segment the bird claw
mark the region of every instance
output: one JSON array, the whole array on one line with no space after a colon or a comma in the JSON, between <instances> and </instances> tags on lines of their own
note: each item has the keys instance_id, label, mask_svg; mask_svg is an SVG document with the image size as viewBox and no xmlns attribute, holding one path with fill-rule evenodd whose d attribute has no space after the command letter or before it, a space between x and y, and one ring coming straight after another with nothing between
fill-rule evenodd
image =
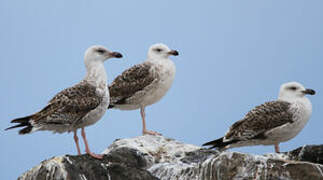
<instances>
[{"instance_id":1,"label":"bird claw","mask_svg":"<svg viewBox=\"0 0 323 180\"><path fill-rule=\"evenodd\" d=\"M143 130L143 135L148 135L146 134L151 135L156 135L154 136L158 135L160 136L163 135L159 133L154 131L147 130Z\"/></svg>"}]
</instances>

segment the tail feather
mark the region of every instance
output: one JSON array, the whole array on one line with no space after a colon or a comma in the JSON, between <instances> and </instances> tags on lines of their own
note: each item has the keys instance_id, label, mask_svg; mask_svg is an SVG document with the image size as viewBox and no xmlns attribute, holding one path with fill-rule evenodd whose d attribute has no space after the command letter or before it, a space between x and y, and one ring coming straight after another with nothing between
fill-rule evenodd
<instances>
[{"instance_id":1,"label":"tail feather","mask_svg":"<svg viewBox=\"0 0 323 180\"><path fill-rule=\"evenodd\" d=\"M25 127L19 131L19 134L27 134L31 132L33 127L30 122L30 121L32 117L33 116L25 116L27 117L18 118L11 121L11 123L20 123L18 124L5 129L6 130L8 130L20 127Z\"/></svg>"},{"instance_id":2,"label":"tail feather","mask_svg":"<svg viewBox=\"0 0 323 180\"><path fill-rule=\"evenodd\" d=\"M221 137L221 138L208 142L203 144L202 146L208 146L212 145L211 146L209 149L217 148L222 149L226 147L227 145L237 142L237 140L233 140L225 142L223 141L224 137Z\"/></svg>"},{"instance_id":3,"label":"tail feather","mask_svg":"<svg viewBox=\"0 0 323 180\"><path fill-rule=\"evenodd\" d=\"M29 122L29 121L32 117L32 115L31 115L29 116L28 116L20 118L15 119L10 122L12 123L25 123Z\"/></svg>"},{"instance_id":4,"label":"tail feather","mask_svg":"<svg viewBox=\"0 0 323 180\"><path fill-rule=\"evenodd\" d=\"M24 128L19 131L19 134L24 135L22 134L27 134L31 132L33 127L32 126L28 126Z\"/></svg>"},{"instance_id":5,"label":"tail feather","mask_svg":"<svg viewBox=\"0 0 323 180\"><path fill-rule=\"evenodd\" d=\"M15 128L27 126L27 124L17 124L19 125L12 126L8 128L4 129L7 130L14 129Z\"/></svg>"},{"instance_id":6,"label":"tail feather","mask_svg":"<svg viewBox=\"0 0 323 180\"><path fill-rule=\"evenodd\" d=\"M110 104L108 107L108 109L110 109L114 107L115 106Z\"/></svg>"}]
</instances>

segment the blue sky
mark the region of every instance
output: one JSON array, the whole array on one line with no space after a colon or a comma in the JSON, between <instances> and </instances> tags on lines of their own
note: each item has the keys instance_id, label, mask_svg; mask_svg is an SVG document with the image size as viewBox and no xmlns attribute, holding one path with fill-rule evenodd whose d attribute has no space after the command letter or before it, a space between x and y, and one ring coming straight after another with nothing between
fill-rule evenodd
<instances>
[{"instance_id":1,"label":"blue sky","mask_svg":"<svg viewBox=\"0 0 323 180\"><path fill-rule=\"evenodd\" d=\"M0 73L1 89L0 116L1 168L0 179L13 179L45 159L64 154L77 154L72 134L53 134L49 132L37 132L30 135L20 136L16 130L3 131L12 119L30 114L39 110L59 91L76 83L84 77L85 71L83 60L84 51L91 45L100 44L124 54L124 58L120 60L112 59L105 63L109 82L125 69L146 59L147 48L154 43L161 42L180 52L180 56L172 57L177 67L177 72L173 86L165 97L158 103L146 109L148 129L159 131L164 135L184 142L198 145L222 136L232 123L242 118L247 111L260 103L276 99L280 84L290 81L297 81L317 91L317 95L310 97L313 105L313 115L304 130L295 138L288 142L281 144L281 151L287 151L306 144L322 144L323 90L322 76L323 58L323 2L318 0L253 1L249 0L243 1L173 1L169 0L157 1L88 1L84 0L74 1L49 1L35 0L29 1L5 0L0 2ZM141 121L139 111L129 111L109 110L99 122L86 129L91 150L98 153L102 151L117 138L135 137L141 134ZM231 150L259 154L273 152L273 146L260 146L235 149ZM84 151L83 142L80 147Z\"/></svg>"}]
</instances>

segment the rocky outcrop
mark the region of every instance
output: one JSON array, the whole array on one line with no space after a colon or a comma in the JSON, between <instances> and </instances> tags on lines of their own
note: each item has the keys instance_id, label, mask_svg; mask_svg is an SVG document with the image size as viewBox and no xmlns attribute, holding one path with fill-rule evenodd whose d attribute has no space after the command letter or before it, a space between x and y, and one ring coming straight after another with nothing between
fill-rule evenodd
<instances>
[{"instance_id":1,"label":"rocky outcrop","mask_svg":"<svg viewBox=\"0 0 323 180\"><path fill-rule=\"evenodd\" d=\"M94 159L88 155L74 156L67 155L53 158L44 161L19 177L20 180L55 180L59 179L84 180L150 180L158 179L167 180L216 180L221 179L225 180L238 179L274 179L296 179L323 180L323 145L304 146L290 152L278 154L254 155L227 151L221 152L213 150L202 149L198 146L181 143L175 140L159 136L142 136L135 138L117 140L108 147L103 153L106 154L102 160Z\"/></svg>"}]
</instances>

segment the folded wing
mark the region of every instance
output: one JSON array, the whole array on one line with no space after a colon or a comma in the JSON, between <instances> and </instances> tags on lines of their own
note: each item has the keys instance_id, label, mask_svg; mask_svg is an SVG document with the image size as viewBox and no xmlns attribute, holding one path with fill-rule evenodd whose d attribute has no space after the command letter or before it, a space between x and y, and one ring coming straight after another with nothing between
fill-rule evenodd
<instances>
[{"instance_id":1,"label":"folded wing","mask_svg":"<svg viewBox=\"0 0 323 180\"><path fill-rule=\"evenodd\" d=\"M109 85L110 99L110 104L109 108L113 107L113 105L118 104L124 104L126 103L128 98L141 91L153 82L155 78L151 71L151 63L147 62L144 62L144 63L136 65L128 69L122 73L122 74L115 78L115 80Z\"/></svg>"}]
</instances>

